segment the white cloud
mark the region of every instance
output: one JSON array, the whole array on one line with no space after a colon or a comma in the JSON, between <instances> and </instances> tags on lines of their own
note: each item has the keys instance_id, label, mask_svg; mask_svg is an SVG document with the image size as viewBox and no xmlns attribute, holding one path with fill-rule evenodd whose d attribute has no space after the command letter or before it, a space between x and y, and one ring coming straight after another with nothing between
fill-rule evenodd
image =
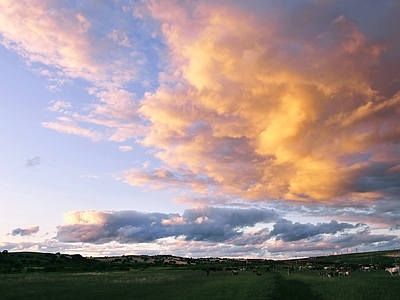
<instances>
[{"instance_id":1,"label":"white cloud","mask_svg":"<svg viewBox=\"0 0 400 300\"><path fill-rule=\"evenodd\" d=\"M132 146L122 145L120 147L119 145L119 150L123 152L132 151L133 149L133 147Z\"/></svg>"},{"instance_id":2,"label":"white cloud","mask_svg":"<svg viewBox=\"0 0 400 300\"><path fill-rule=\"evenodd\" d=\"M66 101L60 100L54 100L49 103L53 104L47 108L49 110L53 112L58 112L62 113L66 111L67 110L71 109L72 107L71 103Z\"/></svg>"}]
</instances>

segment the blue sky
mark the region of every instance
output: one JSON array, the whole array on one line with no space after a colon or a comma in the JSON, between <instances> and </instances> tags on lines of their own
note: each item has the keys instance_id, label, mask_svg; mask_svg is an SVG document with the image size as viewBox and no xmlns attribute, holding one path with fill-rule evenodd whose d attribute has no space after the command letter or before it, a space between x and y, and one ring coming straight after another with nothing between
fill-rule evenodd
<instances>
[{"instance_id":1,"label":"blue sky","mask_svg":"<svg viewBox=\"0 0 400 300\"><path fill-rule=\"evenodd\" d=\"M93 1L38 1L27 2L3 1L0 5L0 33L1 135L4 141L1 148L0 197L0 248L12 251L33 251L80 253L85 255L166 254L196 257L212 256L277 258L321 255L351 251L393 249L399 247L400 209L400 67L399 4L394 1L304 1Z\"/></svg>"}]
</instances>

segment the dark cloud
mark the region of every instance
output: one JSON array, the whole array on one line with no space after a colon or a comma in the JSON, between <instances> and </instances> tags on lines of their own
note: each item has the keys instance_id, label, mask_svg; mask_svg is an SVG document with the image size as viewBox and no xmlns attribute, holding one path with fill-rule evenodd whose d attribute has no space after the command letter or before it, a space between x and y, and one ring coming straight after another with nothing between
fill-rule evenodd
<instances>
[{"instance_id":1,"label":"dark cloud","mask_svg":"<svg viewBox=\"0 0 400 300\"><path fill-rule=\"evenodd\" d=\"M102 219L95 223L77 223L58 227L57 237L60 241L69 242L105 243L113 240L117 240L123 243L134 242L150 242L163 237L170 236L162 226L161 221L165 219L170 219L174 215L159 213L142 213L135 211L101 212L90 212L93 217ZM74 213L79 214L79 212Z\"/></svg>"},{"instance_id":2,"label":"dark cloud","mask_svg":"<svg viewBox=\"0 0 400 300\"><path fill-rule=\"evenodd\" d=\"M114 240L124 243L131 243L152 242L158 239L169 237L176 237L183 236L186 241L225 241L242 234L241 229L247 226L253 226L258 223L263 222L268 223L278 219L278 215L275 211L266 209L253 209L213 208L210 207L201 209L188 209L182 215L176 214L152 213L143 213L135 211L103 212L85 212L87 218L97 221L91 223L82 220L81 212L74 212L70 214L71 225L58 226L57 239L64 242L76 242L105 243Z\"/></svg>"},{"instance_id":3,"label":"dark cloud","mask_svg":"<svg viewBox=\"0 0 400 300\"><path fill-rule=\"evenodd\" d=\"M389 195L400 195L400 171L391 171L392 168L397 166L398 162L387 163L379 162L370 162L363 168L357 172L359 176L355 176L354 187L353 185L355 191L363 193L375 191L380 191L385 193Z\"/></svg>"},{"instance_id":4,"label":"dark cloud","mask_svg":"<svg viewBox=\"0 0 400 300\"><path fill-rule=\"evenodd\" d=\"M252 208L244 209L221 208L211 207L200 209L188 209L183 213L182 217L186 218L192 222L194 222L200 218L207 218L213 221L213 222L217 221L222 224L228 224L233 227L238 227L251 226L257 223L262 222L269 222L277 219L278 215L274 210Z\"/></svg>"},{"instance_id":5,"label":"dark cloud","mask_svg":"<svg viewBox=\"0 0 400 300\"><path fill-rule=\"evenodd\" d=\"M35 226L33 227L28 228L24 229L18 228L12 230L11 235L15 236L17 235L24 236L28 236L37 233L39 230L39 226Z\"/></svg>"},{"instance_id":6,"label":"dark cloud","mask_svg":"<svg viewBox=\"0 0 400 300\"><path fill-rule=\"evenodd\" d=\"M215 208L209 207L205 209L189 209L185 211L182 217L188 220L189 222L185 235L187 240L198 240L225 241L242 234L241 233L240 229L246 226L253 226L258 223L263 222L269 223L270 222L277 219L278 216L276 212L271 210L249 209L237 209Z\"/></svg>"},{"instance_id":7,"label":"dark cloud","mask_svg":"<svg viewBox=\"0 0 400 300\"><path fill-rule=\"evenodd\" d=\"M337 235L316 236L308 239L279 243L275 243L268 245L267 249L269 254L284 254L290 257L301 256L316 256L331 255L334 253L350 253L368 251L377 251L398 248L400 242L397 236L384 234L373 234L367 230L363 230L355 233L344 233Z\"/></svg>"},{"instance_id":8,"label":"dark cloud","mask_svg":"<svg viewBox=\"0 0 400 300\"><path fill-rule=\"evenodd\" d=\"M36 156L31 159L27 159L25 166L28 168L30 168L40 164L41 162L41 158L38 156Z\"/></svg>"},{"instance_id":9,"label":"dark cloud","mask_svg":"<svg viewBox=\"0 0 400 300\"><path fill-rule=\"evenodd\" d=\"M327 217L333 218L339 221L342 221L358 223L364 223L373 225L377 225L381 228L389 229L394 227L398 224L400 224L400 209L399 200L394 197L385 197L387 198L376 199L365 201L353 202L351 206L347 205L344 201L333 207L320 205L314 206L309 205L307 208L301 211L304 216L318 216L326 218ZM289 207L287 211L296 211L296 207Z\"/></svg>"},{"instance_id":10,"label":"dark cloud","mask_svg":"<svg viewBox=\"0 0 400 300\"><path fill-rule=\"evenodd\" d=\"M269 231L266 227L255 232L250 233L246 233L242 235L231 240L230 243L236 246L245 246L249 247L251 245L258 247L270 239Z\"/></svg>"},{"instance_id":11,"label":"dark cloud","mask_svg":"<svg viewBox=\"0 0 400 300\"><path fill-rule=\"evenodd\" d=\"M291 221L284 219L280 219L273 227L274 228L270 233L270 237L274 237L278 240L281 240L285 242L289 242L304 239L315 236L321 234L334 234L341 231L355 227L354 225L347 223L339 223L333 220L329 223L319 223L315 225L309 223L305 224L297 223L299 222L294 223Z\"/></svg>"}]
</instances>

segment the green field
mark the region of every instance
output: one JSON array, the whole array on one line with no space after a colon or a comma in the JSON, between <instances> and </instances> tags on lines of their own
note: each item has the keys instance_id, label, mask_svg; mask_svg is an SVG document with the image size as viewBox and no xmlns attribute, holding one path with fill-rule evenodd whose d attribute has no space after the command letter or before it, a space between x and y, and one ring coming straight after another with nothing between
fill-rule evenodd
<instances>
[{"instance_id":1,"label":"green field","mask_svg":"<svg viewBox=\"0 0 400 300\"><path fill-rule=\"evenodd\" d=\"M392 276L383 269L397 265L397 255L392 251L371 252L277 261L260 259L256 260L208 258L186 258L163 255L150 256L142 255L130 255L118 257L104 257L96 258L56 253L16 252L11 253L4 251L0 253L0 300L17 299L97 299L264 299L274 300L291 299L323 300L328 299L352 300L363 299L380 300L400 299L400 275ZM340 269L351 270L349 277L334 276L330 277L318 275L327 272L324 268L329 266L334 271ZM370 272L360 271L364 265L372 268ZM231 269L240 270L238 275L232 275ZM291 275L286 274L288 269L292 270ZM253 271L261 273L258 277ZM210 271L208 277L206 269Z\"/></svg>"},{"instance_id":2,"label":"green field","mask_svg":"<svg viewBox=\"0 0 400 300\"><path fill-rule=\"evenodd\" d=\"M38 273L0 274L0 299L136 299L292 299L320 300L325 299L369 299L373 300L384 299L399 299L400 293L400 276L391 276L383 270L377 270L369 273L358 271L352 272L351 277L320 277L315 270L294 271L288 276L284 270L276 270L265 272L260 276L256 276L252 271L239 271L239 275L233 277L230 271L212 271L208 277L205 271L199 270L171 269L163 268L148 268L144 270L134 270L123 272L82 273Z\"/></svg>"}]
</instances>

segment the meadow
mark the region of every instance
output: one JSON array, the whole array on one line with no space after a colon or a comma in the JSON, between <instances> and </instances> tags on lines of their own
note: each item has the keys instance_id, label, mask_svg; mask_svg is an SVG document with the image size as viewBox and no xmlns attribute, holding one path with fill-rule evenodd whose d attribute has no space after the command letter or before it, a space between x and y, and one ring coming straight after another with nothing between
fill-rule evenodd
<instances>
[{"instance_id":1,"label":"meadow","mask_svg":"<svg viewBox=\"0 0 400 300\"><path fill-rule=\"evenodd\" d=\"M136 269L128 271L69 273L36 273L0 274L0 299L93 299L272 299L305 299L310 300L339 299L364 300L399 299L400 291L400 276L392 276L383 270L378 270L370 272L354 271L350 277L321 277L316 270L293 271L289 276L284 270L275 270L264 272L259 276L255 275L251 270L239 271L238 275L233 276L230 271L213 271L207 276L205 270L194 270L171 268L156 268Z\"/></svg>"},{"instance_id":2,"label":"meadow","mask_svg":"<svg viewBox=\"0 0 400 300\"><path fill-rule=\"evenodd\" d=\"M3 251L0 255L0 300L17 299L49 299L53 300L64 299L189 299L267 299L275 300L288 299L326 300L324 299L357 300L400 299L400 275L392 276L383 269L397 264L397 252L389 251L326 256L322 257L277 261L260 259L186 258L164 255L149 256L143 255L129 255L118 257L84 257L78 254L72 255L55 253L18 252L10 253ZM334 271L343 268L350 271L350 276L319 276L327 273L326 265ZM372 268L369 272L361 271L364 266ZM231 270L239 270L237 275L233 275ZM289 276L287 270L292 270Z\"/></svg>"}]
</instances>

